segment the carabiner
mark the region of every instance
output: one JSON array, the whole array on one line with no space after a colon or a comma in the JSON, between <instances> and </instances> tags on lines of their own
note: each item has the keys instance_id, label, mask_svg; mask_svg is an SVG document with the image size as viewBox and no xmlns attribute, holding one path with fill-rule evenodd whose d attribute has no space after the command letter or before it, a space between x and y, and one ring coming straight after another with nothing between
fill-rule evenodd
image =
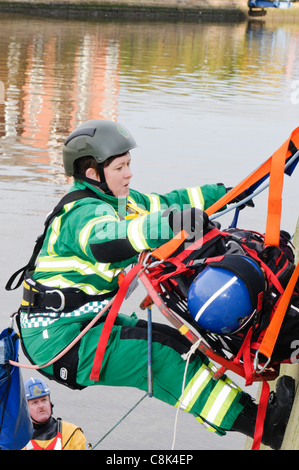
<instances>
[{"instance_id":1,"label":"carabiner","mask_svg":"<svg viewBox=\"0 0 299 470\"><path fill-rule=\"evenodd\" d=\"M255 357L253 363L254 370L256 374L260 374L264 372L264 371L270 363L271 361L271 357L269 358L268 359L266 363L258 370L257 369L259 364L259 360L258 356L259 354L259 350L258 350L255 355Z\"/></svg>"}]
</instances>

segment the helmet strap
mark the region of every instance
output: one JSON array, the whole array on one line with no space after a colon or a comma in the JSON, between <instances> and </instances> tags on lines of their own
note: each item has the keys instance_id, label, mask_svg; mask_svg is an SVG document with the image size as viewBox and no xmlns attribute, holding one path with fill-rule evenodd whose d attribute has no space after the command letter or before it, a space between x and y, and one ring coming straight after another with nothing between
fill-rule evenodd
<instances>
[{"instance_id":1,"label":"helmet strap","mask_svg":"<svg viewBox=\"0 0 299 470\"><path fill-rule=\"evenodd\" d=\"M98 187L101 191L110 196L115 196L109 188L105 180L105 176L103 182L101 172L99 172L101 181L100 182L93 179L87 177L83 175L75 174L74 173L73 177L78 180L82 180L94 186Z\"/></svg>"},{"instance_id":2,"label":"helmet strap","mask_svg":"<svg viewBox=\"0 0 299 470\"><path fill-rule=\"evenodd\" d=\"M103 163L98 163L98 170L101 182L101 188L104 193L108 195L114 196L111 190L110 190L106 181L106 179L104 171L104 167Z\"/></svg>"},{"instance_id":3,"label":"helmet strap","mask_svg":"<svg viewBox=\"0 0 299 470\"><path fill-rule=\"evenodd\" d=\"M100 179L102 183L106 183L106 179L104 171L104 167L103 163L98 163L98 171L100 178Z\"/></svg>"}]
</instances>

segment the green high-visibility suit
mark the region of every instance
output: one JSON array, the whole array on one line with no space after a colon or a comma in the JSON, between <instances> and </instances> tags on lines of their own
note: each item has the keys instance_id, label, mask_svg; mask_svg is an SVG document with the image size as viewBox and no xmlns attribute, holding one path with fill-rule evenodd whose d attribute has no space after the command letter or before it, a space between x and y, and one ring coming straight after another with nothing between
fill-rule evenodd
<instances>
[{"instance_id":1,"label":"green high-visibility suit","mask_svg":"<svg viewBox=\"0 0 299 470\"><path fill-rule=\"evenodd\" d=\"M94 300L69 311L56 312L49 310L37 313L28 309L28 304L24 299L21 308L20 325L23 344L32 362L39 365L45 364L59 353L79 334L82 329L103 307L108 301L109 296L118 286L118 277L121 271L135 262L140 252L160 246L174 236L167 217L163 216L165 209L175 206L180 210L195 207L204 210L225 194L225 187L221 185L208 185L177 190L161 196L153 193L146 195L130 189L129 199L110 197L87 183L76 181L70 191L89 189L95 192L99 199L89 197L66 204L49 226L32 278L42 285L57 289L76 288L92 296ZM248 395L243 392L225 376L216 382L212 378L212 365L208 359L197 353L192 356L188 368L184 392L182 397L182 383L186 362L181 356L190 349L191 344L176 330L169 326L154 323L152 341L153 396L176 407L181 402L182 409L194 415L196 419L212 431L222 435L229 430L249 399ZM101 385L135 387L147 391L147 335L146 322L138 319L134 312L130 317L119 313L110 335L100 373L99 381L90 381L90 375L95 353L104 323L105 316L82 337L73 360L72 369L75 374L76 384L80 386ZM57 377L54 364L42 370ZM96 294L106 294L108 298L102 301L94 301ZM25 282L25 289L31 287Z\"/></svg>"}]
</instances>

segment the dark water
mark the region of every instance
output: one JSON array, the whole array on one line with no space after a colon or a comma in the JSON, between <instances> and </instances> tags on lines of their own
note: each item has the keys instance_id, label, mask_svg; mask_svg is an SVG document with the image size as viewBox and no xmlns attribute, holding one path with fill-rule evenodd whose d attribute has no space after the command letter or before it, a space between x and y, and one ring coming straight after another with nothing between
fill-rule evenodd
<instances>
[{"instance_id":1,"label":"dark water","mask_svg":"<svg viewBox=\"0 0 299 470\"><path fill-rule=\"evenodd\" d=\"M0 187L1 251L0 292L1 304L0 327L7 327L9 315L18 308L22 290L8 293L3 289L8 277L27 262L36 236L40 233L46 215L71 184L63 174L61 148L64 139L75 126L87 119L102 118L118 120L131 130L140 147L132 152L133 187L144 192L156 191L162 193L174 188L218 182L231 186L239 182L272 154L299 124L299 64L299 31L295 25L271 22L267 20L230 24L88 22L38 19L0 14L0 80L5 84L5 103L0 105ZM82 427L89 442L96 443L144 394L136 390L95 387L75 392L51 382L55 414ZM175 410L157 400L147 398L100 444L99 449L171 449ZM244 437L232 434L222 439L205 431L190 415L180 412L175 449L241 449L244 444ZM298 217L297 173L285 180L282 226L293 235ZM255 198L256 208L241 212L239 227L265 231L267 193ZM126 301L122 309L125 314L134 311L143 316L138 304L146 292L140 286L135 299ZM232 221L231 213L219 219L225 228ZM154 321L164 320L154 309ZM30 371L22 370L25 378L31 375Z\"/></svg>"}]
</instances>

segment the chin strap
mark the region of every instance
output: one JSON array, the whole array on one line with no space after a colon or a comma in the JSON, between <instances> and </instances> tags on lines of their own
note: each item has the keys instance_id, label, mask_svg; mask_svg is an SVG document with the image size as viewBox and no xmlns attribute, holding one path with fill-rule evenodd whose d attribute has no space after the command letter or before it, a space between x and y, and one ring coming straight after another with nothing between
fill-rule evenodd
<instances>
[{"instance_id":1,"label":"chin strap","mask_svg":"<svg viewBox=\"0 0 299 470\"><path fill-rule=\"evenodd\" d=\"M76 174L73 175L75 179L84 181L92 185L97 187L106 194L110 196L114 196L114 195L107 185L106 181L100 181L100 182L82 175ZM100 175L101 180L102 180L102 176Z\"/></svg>"}]
</instances>

